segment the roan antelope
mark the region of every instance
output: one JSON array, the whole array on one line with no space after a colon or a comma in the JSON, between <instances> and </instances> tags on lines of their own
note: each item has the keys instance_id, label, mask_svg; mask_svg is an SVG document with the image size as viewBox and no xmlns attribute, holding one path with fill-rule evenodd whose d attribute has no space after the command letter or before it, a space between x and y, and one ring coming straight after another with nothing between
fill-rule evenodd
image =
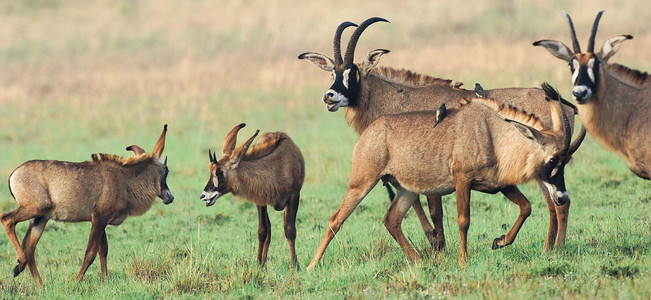
<instances>
[{"instance_id":1,"label":"roan antelope","mask_svg":"<svg viewBox=\"0 0 651 300\"><path fill-rule=\"evenodd\" d=\"M284 210L284 230L290 249L291 267L300 268L295 252L295 245L296 231L295 224L301 190L304 180L304 159L299 149L287 134L280 132L267 132L262 134L256 145L249 149L259 130L235 151L237 133L246 125L242 123L234 127L225 138L222 157L217 159L214 153L209 152L210 164L210 177L200 197L209 206L213 205L217 199L228 193L256 204L259 218L258 238L259 244L257 259L258 264L262 265L266 262L271 236L271 227L267 211L267 206L272 206L276 211Z\"/></svg>"},{"instance_id":2,"label":"roan antelope","mask_svg":"<svg viewBox=\"0 0 651 300\"><path fill-rule=\"evenodd\" d=\"M313 269L321 258L328 244L354 209L378 182L383 178L391 182L396 188L396 198L391 204L383 219L385 226L410 259L417 260L418 256L402 232L401 223L405 214L419 194L432 195L443 195L456 192L459 228L461 237L459 262L465 264L467 255L466 242L470 219L469 203L471 190L492 193L500 192L520 207L520 214L512 228L505 236L495 239L494 246L502 247L511 243L531 210L530 202L516 189L516 185L522 184L536 178L546 186L555 201L561 202L568 197L564 184L563 168L582 141L577 139L571 146L570 124L560 104L560 97L556 94L553 98L559 100L548 102L552 112L553 130L545 130L538 118L492 100L483 98L466 98L459 101L460 107L448 111L446 115L435 128L435 111L422 111L383 116L373 123L361 134L353 152L351 177L346 195L340 208L331 215L325 234L308 268Z\"/></svg>"},{"instance_id":3,"label":"roan antelope","mask_svg":"<svg viewBox=\"0 0 651 300\"><path fill-rule=\"evenodd\" d=\"M333 112L345 106L347 122L361 135L372 122L385 115L414 111L432 110L444 103L448 107L455 107L459 99L476 96L474 91L459 88L460 84L448 80L417 74L407 70L400 70L384 67L376 67L381 57L390 50L378 49L370 51L361 63L354 63L354 53L357 42L362 32L370 25L376 22L389 22L382 18L375 17L362 22L351 35L344 57L341 54L341 37L345 28L358 25L350 22L342 22L336 30L334 37L334 59L320 53L308 52L301 54L298 58L310 61L320 68L333 74L334 82L322 97L328 111ZM544 90L537 88L505 88L484 91L485 96L507 105L512 105L520 109L537 115L545 128L552 127L552 117ZM544 250L553 250L555 242L557 248L564 248L570 201L555 204L544 184L537 181L548 206L550 217L548 232L544 246ZM445 241L442 218L443 214L440 196L429 196L428 201L434 228L430 225L418 201L414 201L414 209L417 214L429 241L435 249L445 248ZM566 114L573 129L575 108L571 103L564 102ZM580 136L584 134L583 129Z\"/></svg>"},{"instance_id":4,"label":"roan antelope","mask_svg":"<svg viewBox=\"0 0 651 300\"><path fill-rule=\"evenodd\" d=\"M165 205L175 200L166 183L168 172L166 161L161 163L161 156L164 150L167 125L165 125L161 135L151 155L144 152L141 147L135 145L126 148L135 152L135 156L126 158L105 154L92 154L92 160L79 163L47 160L33 160L26 162L14 170L9 177L9 189L19 206L16 210L2 214L0 218L10 240L18 256L18 264L14 269L14 276L20 274L27 264L34 279L42 284L35 260L35 249L49 219L67 222L91 221L92 225L89 239L82 266L76 278L77 281L81 280L99 252L102 281L106 277L107 271L106 259L108 250L107 236L105 231L106 225L119 225L129 216L142 215L152 206L156 197L160 197ZM26 220L31 220L21 245L15 231L15 224Z\"/></svg>"},{"instance_id":5,"label":"roan antelope","mask_svg":"<svg viewBox=\"0 0 651 300\"><path fill-rule=\"evenodd\" d=\"M578 113L581 120L588 132L609 149L624 157L630 170L639 177L649 180L651 175L651 75L616 64L607 63L610 57L618 51L624 41L632 39L632 35L620 35L606 41L599 53L594 53L595 39L599 21L604 11L598 13L594 21L586 52L582 54L571 18L567 13L563 12L569 23L573 47L573 52L562 42L551 40L542 40L532 43L536 46L543 46L554 56L569 63L570 69L572 73L573 95L578 104Z\"/></svg>"}]
</instances>

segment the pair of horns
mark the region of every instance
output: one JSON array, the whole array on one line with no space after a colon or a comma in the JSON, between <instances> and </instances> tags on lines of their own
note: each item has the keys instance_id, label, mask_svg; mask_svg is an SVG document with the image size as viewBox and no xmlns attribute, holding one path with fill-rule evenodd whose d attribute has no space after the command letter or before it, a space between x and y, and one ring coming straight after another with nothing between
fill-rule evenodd
<instances>
[{"instance_id":1,"label":"pair of horns","mask_svg":"<svg viewBox=\"0 0 651 300\"><path fill-rule=\"evenodd\" d=\"M165 124L163 130L159 139L154 147L154 149L152 153L153 156L160 158L164 149L165 144L165 140L167 129L167 124ZM146 151L141 147L137 145L133 145L126 147L127 152L128 151L133 151L135 155L140 155L146 153Z\"/></svg>"},{"instance_id":2,"label":"pair of horns","mask_svg":"<svg viewBox=\"0 0 651 300\"><path fill-rule=\"evenodd\" d=\"M591 34L588 42L587 51L589 53L593 53L594 51L595 39L598 26L600 19L605 10L601 10L597 15L594 21L592 28ZM576 34L571 17L564 10L563 13L568 20L572 39L573 49L574 53L581 53L580 46Z\"/></svg>"},{"instance_id":3,"label":"pair of horns","mask_svg":"<svg viewBox=\"0 0 651 300\"><path fill-rule=\"evenodd\" d=\"M574 142L571 142L572 135L570 126L569 121L564 111L562 100L559 93L552 86L545 82L542 86L548 96L553 100L557 100L559 104L561 117L563 124L564 147L563 148L565 153L571 155L578 149L585 137L586 131L582 124L581 129Z\"/></svg>"},{"instance_id":4,"label":"pair of horns","mask_svg":"<svg viewBox=\"0 0 651 300\"><path fill-rule=\"evenodd\" d=\"M240 129L246 126L245 122L235 126L227 135L224 142L223 150L223 154L230 155L234 152L236 144L237 135ZM259 132L259 130L256 130L255 134L244 143L236 152L234 156L240 157L243 156L248 149L250 145ZM209 149L209 158L211 163L217 163L216 154Z\"/></svg>"},{"instance_id":5,"label":"pair of horns","mask_svg":"<svg viewBox=\"0 0 651 300\"><path fill-rule=\"evenodd\" d=\"M356 45L363 31L370 25L376 22L382 21L383 22L390 22L383 18L377 17L373 17L366 20L359 25L347 21L340 24L337 28L335 34L333 43L334 47L334 57L336 65L349 64L353 63L354 53ZM341 37L343 32L346 28L353 26L357 27L351 36L347 46L347 48L343 59L341 53Z\"/></svg>"}]
</instances>

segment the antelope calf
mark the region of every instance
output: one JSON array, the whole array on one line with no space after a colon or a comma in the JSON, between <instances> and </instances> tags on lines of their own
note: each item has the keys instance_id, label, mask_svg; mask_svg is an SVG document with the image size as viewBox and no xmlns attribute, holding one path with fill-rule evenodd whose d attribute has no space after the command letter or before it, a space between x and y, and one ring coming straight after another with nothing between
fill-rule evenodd
<instances>
[{"instance_id":1,"label":"antelope calf","mask_svg":"<svg viewBox=\"0 0 651 300\"><path fill-rule=\"evenodd\" d=\"M567 13L563 12L569 23L573 47L573 51L561 42L553 40L542 40L534 42L534 46L543 46L554 56L569 63L572 74L573 96L578 103L578 115L587 131L606 147L624 157L630 170L639 177L649 180L651 175L651 75L616 64L607 63L610 57L618 51L624 41L632 39L632 35L620 35L607 40L599 53L594 53L595 38L600 18L604 11L598 13L594 21L586 52L582 53L579 44L571 18Z\"/></svg>"},{"instance_id":2,"label":"antelope calf","mask_svg":"<svg viewBox=\"0 0 651 300\"><path fill-rule=\"evenodd\" d=\"M535 179L541 180L554 201L563 203L568 197L564 184L563 168L580 144L580 138L570 145L571 136L568 120L560 104L560 98L556 93L553 98L559 99L558 103L548 102L552 112L553 130L545 130L538 118L489 99L479 98L460 100L461 107L449 110L435 128L436 115L434 111L412 112L385 116L372 123L361 135L354 149L352 160L352 172L347 193L341 206L330 218L323 238L308 268L313 269L321 258L328 244L355 208L380 179L386 179L396 187L396 198L391 204L383 220L385 226L411 260L417 260L417 255L401 230L402 219L419 194L438 196L456 192L460 241L460 263L465 263L467 254L466 247L466 237L470 222L470 190L492 193L500 192L520 207L520 214L511 230L504 236L494 240L493 248L503 247L512 243L518 231L530 213L531 207L529 201L517 190L516 185ZM547 87L550 93L556 92Z\"/></svg>"},{"instance_id":3,"label":"antelope calf","mask_svg":"<svg viewBox=\"0 0 651 300\"><path fill-rule=\"evenodd\" d=\"M295 223L300 197L300 193L304 180L304 161L301 152L288 135L282 132L267 132L262 134L256 145L249 149L259 130L235 151L237 133L246 125L242 123L234 127L225 138L222 157L217 159L214 153L209 153L210 165L210 177L200 197L209 206L213 205L217 199L230 192L235 196L256 204L259 218L258 238L259 244L257 259L258 264L262 265L266 262L271 236L271 227L267 211L267 206L272 206L276 211L284 210L284 230L290 249L291 267L300 268L295 252L295 244L296 232Z\"/></svg>"},{"instance_id":4,"label":"antelope calf","mask_svg":"<svg viewBox=\"0 0 651 300\"><path fill-rule=\"evenodd\" d=\"M156 197L160 197L165 205L171 203L174 198L167 185L166 180L168 173L166 162L160 162L164 148L167 125L165 125L161 135L151 155L144 152L141 147L135 145L126 148L134 151L137 155L125 159L114 155L100 154L92 154L92 160L80 163L46 160L34 160L26 162L13 171L9 178L9 189L19 206L16 210L2 214L0 219L18 256L18 264L14 269L14 276L20 275L27 264L33 278L42 284L35 260L35 248L45 228L47 222L51 219L64 222L77 222L88 221L92 223L90 235L82 266L76 278L77 281L81 280L99 252L102 281L107 273L106 259L108 250L107 236L105 231L106 225L119 225L129 216L142 215L151 207ZM31 220L21 245L19 244L14 225L25 220Z\"/></svg>"}]
</instances>

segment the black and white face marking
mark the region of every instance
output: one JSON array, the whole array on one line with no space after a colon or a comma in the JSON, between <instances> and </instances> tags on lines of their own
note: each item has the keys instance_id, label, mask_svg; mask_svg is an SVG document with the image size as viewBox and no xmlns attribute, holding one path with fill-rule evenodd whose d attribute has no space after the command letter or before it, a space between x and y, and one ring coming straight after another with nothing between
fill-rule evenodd
<instances>
[{"instance_id":1,"label":"black and white face marking","mask_svg":"<svg viewBox=\"0 0 651 300\"><path fill-rule=\"evenodd\" d=\"M597 77L599 69L599 62L594 55L588 57L578 57L573 58L570 65L572 73L572 82L574 86L572 91L574 99L580 104L583 104L591 98L597 86ZM579 60L585 61L585 63L581 63ZM587 61L584 60L587 58Z\"/></svg>"},{"instance_id":2,"label":"black and white face marking","mask_svg":"<svg viewBox=\"0 0 651 300\"><path fill-rule=\"evenodd\" d=\"M358 95L360 83L360 78L359 71L356 65L352 64L348 64L341 73L333 69L333 76L334 82L330 88L326 92L323 97L323 101L327 104L328 111L333 112L338 110L339 108L351 105L351 99L355 99Z\"/></svg>"},{"instance_id":3,"label":"black and white face marking","mask_svg":"<svg viewBox=\"0 0 651 300\"><path fill-rule=\"evenodd\" d=\"M218 168L211 168L212 170L210 178L205 187L200 197L201 200L206 202L206 206L210 206L214 204L220 197L228 193L225 183L223 171Z\"/></svg>"},{"instance_id":4,"label":"black and white face marking","mask_svg":"<svg viewBox=\"0 0 651 300\"><path fill-rule=\"evenodd\" d=\"M564 205L569 199L569 197L565 186L564 175L564 168L567 162L560 158L555 156L550 159L541 169L541 178L544 185L547 189L551 198L557 206Z\"/></svg>"},{"instance_id":5,"label":"black and white face marking","mask_svg":"<svg viewBox=\"0 0 651 300\"><path fill-rule=\"evenodd\" d=\"M160 182L161 192L159 196L158 197L162 199L163 203L167 205L173 202L174 198L166 182L166 179L169 172L168 168L166 164L167 159L166 158L165 164L162 165L164 172Z\"/></svg>"}]
</instances>

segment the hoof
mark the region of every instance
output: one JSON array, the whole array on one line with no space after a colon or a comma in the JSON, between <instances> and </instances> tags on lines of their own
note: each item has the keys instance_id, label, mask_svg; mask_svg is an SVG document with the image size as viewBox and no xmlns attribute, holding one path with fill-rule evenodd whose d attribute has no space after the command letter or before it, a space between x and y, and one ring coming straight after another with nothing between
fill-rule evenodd
<instances>
[{"instance_id":1,"label":"hoof","mask_svg":"<svg viewBox=\"0 0 651 300\"><path fill-rule=\"evenodd\" d=\"M24 265L21 269L21 267L20 264L16 265L13 271L14 278L15 277L17 277L24 269Z\"/></svg>"},{"instance_id":2,"label":"hoof","mask_svg":"<svg viewBox=\"0 0 651 300\"><path fill-rule=\"evenodd\" d=\"M502 235L501 237L494 239L491 249L494 250L499 249L504 247L506 245L499 245L498 242L503 241L505 237L505 235Z\"/></svg>"}]
</instances>

